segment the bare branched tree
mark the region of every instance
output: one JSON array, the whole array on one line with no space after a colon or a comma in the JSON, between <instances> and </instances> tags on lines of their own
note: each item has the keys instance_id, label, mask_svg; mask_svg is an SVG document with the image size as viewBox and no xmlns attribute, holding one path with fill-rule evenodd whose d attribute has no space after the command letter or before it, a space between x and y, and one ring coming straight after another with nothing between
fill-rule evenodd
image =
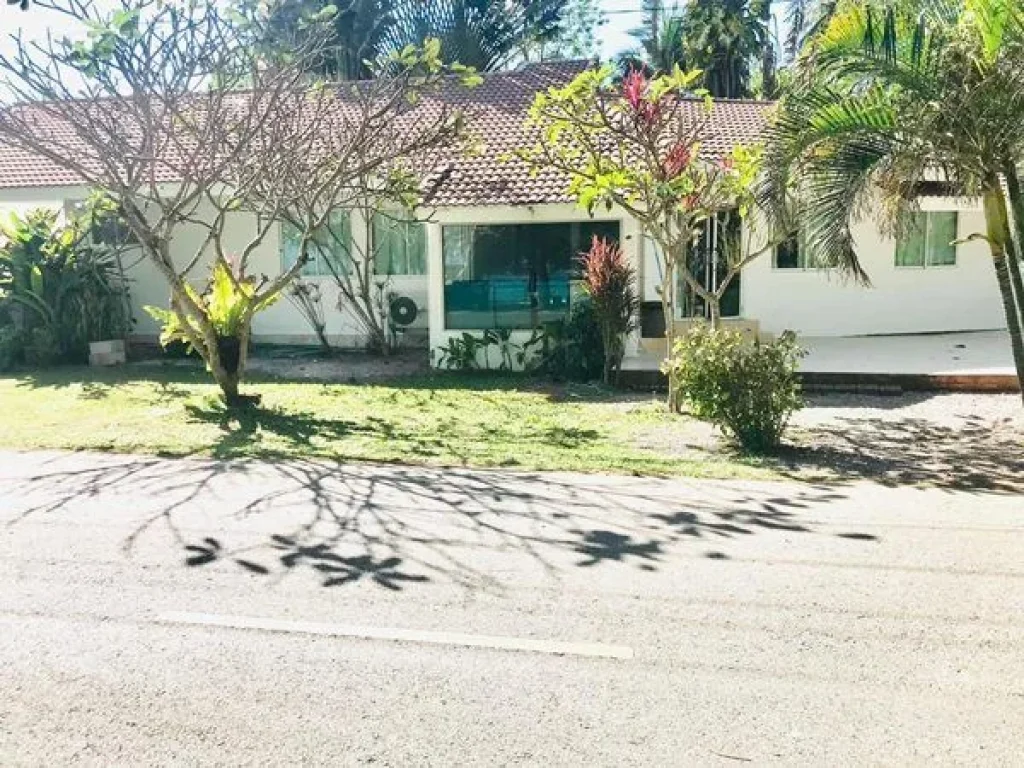
<instances>
[{"instance_id":1,"label":"bare branched tree","mask_svg":"<svg viewBox=\"0 0 1024 768\"><path fill-rule=\"evenodd\" d=\"M12 54L0 55L0 76L12 100L0 106L0 140L67 169L83 183L107 194L151 261L168 282L171 298L168 325L201 355L230 404L245 400L239 395L253 315L276 299L300 272L333 211L351 208L372 184L376 199L415 204L420 179L464 138L466 121L454 100L438 98L439 89L473 84L477 76L464 68L443 66L436 40L404 49L389 66L389 76L359 83L333 84L309 78L310 62L321 58L327 34L310 34L320 24L327 30L330 12L308 19L300 35L268 44L264 17L256 0L227 3L118 0L114 12L105 12L90 0L45 0L38 5L60 11L89 30L83 39L16 40ZM299 245L296 263L273 274L251 274L249 260L281 222L293 228ZM241 215L248 225L244 244L226 238L227 226ZM186 253L177 237L183 227L199 228L199 245ZM204 274L212 287L205 293L195 285Z\"/></svg>"},{"instance_id":2,"label":"bare branched tree","mask_svg":"<svg viewBox=\"0 0 1024 768\"><path fill-rule=\"evenodd\" d=\"M369 351L384 354L392 352L398 340L390 314L393 283L392 265L384 262L390 256L387 229L412 234L413 230L431 220L431 210L415 208L419 193L410 194L403 202L393 191L383 195L370 179L366 179L351 201L349 210L360 225L351 232L336 228L330 230L333 249L346 255L341 264L330 260L327 265L338 290L339 298L338 309L349 315L365 337ZM431 180L422 181L417 177L418 183L429 185Z\"/></svg>"}]
</instances>

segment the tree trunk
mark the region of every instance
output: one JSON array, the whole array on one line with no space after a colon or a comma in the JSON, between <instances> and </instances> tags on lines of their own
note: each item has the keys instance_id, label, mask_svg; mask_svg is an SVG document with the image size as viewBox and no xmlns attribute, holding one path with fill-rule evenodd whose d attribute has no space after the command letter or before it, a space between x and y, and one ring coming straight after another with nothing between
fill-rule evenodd
<instances>
[{"instance_id":1,"label":"tree trunk","mask_svg":"<svg viewBox=\"0 0 1024 768\"><path fill-rule=\"evenodd\" d=\"M665 257L665 278L663 282L661 294L663 314L665 323L666 353L666 360L670 360L674 356L675 335L674 328L675 300L674 296L675 288L675 262ZM671 412L680 412L680 403L675 383L671 374L668 375L668 407Z\"/></svg>"},{"instance_id":2,"label":"tree trunk","mask_svg":"<svg viewBox=\"0 0 1024 768\"><path fill-rule=\"evenodd\" d=\"M766 100L775 98L777 89L776 64L776 57L774 45L774 39L771 33L772 13L772 5L771 0L762 0L759 9L761 18L765 31L765 38L763 42L761 62L762 72L762 92L761 97Z\"/></svg>"},{"instance_id":3,"label":"tree trunk","mask_svg":"<svg viewBox=\"0 0 1024 768\"><path fill-rule=\"evenodd\" d=\"M1013 163L1007 163L1004 170L1012 213L1014 235L1010 239L1012 247L1008 248L1008 257L1007 261L1010 281L1015 295L1018 315L1020 325L1024 328L1024 195L1017 170Z\"/></svg>"},{"instance_id":4,"label":"tree trunk","mask_svg":"<svg viewBox=\"0 0 1024 768\"><path fill-rule=\"evenodd\" d=\"M325 356L330 356L333 354L333 350L327 337L326 332L326 325L318 323L314 325L314 329L321 347L321 349Z\"/></svg>"},{"instance_id":5,"label":"tree trunk","mask_svg":"<svg viewBox=\"0 0 1024 768\"><path fill-rule=\"evenodd\" d=\"M716 294L705 298L710 314L710 322L712 329L718 331L721 327L721 316L720 297Z\"/></svg>"},{"instance_id":6,"label":"tree trunk","mask_svg":"<svg viewBox=\"0 0 1024 768\"><path fill-rule=\"evenodd\" d=\"M1007 323L1018 381L1022 387L1022 399L1024 399L1024 342L1019 311L1014 295L1007 259L1007 243L1011 235L1005 199L998 181L994 179L994 184L990 184L983 197L988 240L990 247Z\"/></svg>"}]
</instances>

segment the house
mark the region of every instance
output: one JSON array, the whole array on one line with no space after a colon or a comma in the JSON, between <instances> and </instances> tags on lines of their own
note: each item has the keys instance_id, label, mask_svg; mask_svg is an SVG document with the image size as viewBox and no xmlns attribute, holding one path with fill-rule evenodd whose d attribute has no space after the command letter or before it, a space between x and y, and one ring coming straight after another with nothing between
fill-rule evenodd
<instances>
[{"instance_id":1,"label":"house","mask_svg":"<svg viewBox=\"0 0 1024 768\"><path fill-rule=\"evenodd\" d=\"M431 186L423 208L429 222L381 228L379 236L387 239L385 264L394 294L409 298L416 309L407 333L408 342L442 346L451 335L497 327L517 330L524 338L538 321L565 317L573 299L574 258L595 235L617 238L637 268L644 302L658 302L658 258L637 222L618 210L602 211L593 217L575 206L566 192L567 179L551 171L532 176L524 162L506 157L527 139L523 122L535 92L570 80L586 65L583 61L531 64L517 71L487 75L483 84L469 95L474 107L472 126L482 140L480 154L453 159ZM809 267L798 240L747 266L724 301L723 313L768 335L791 329L804 336L835 337L1002 329L1006 327L985 242L951 242L983 229L983 214L977 202L939 196L923 198L920 235L897 243L868 219L855 226L857 248L874 285L868 288L848 282L839 274ZM0 143L0 211L70 206L88 193L68 169ZM763 139L771 103L719 99L712 115L705 152L723 154L739 143L752 144ZM337 291L322 259L330 255L319 254L305 267L304 278L321 283L329 338L338 345L359 346L363 340L357 326L338 302ZM256 317L253 338L265 343L305 343L315 340L305 320L290 302L281 301ZM137 336L154 339L159 330L141 306L168 304L167 287L148 262L131 265ZM294 257L294 244L284 227L277 228L250 260L253 273L275 274ZM645 312L644 332L628 344L628 358L656 352L662 331L655 312ZM352 218L344 222L346 236L358 237L381 224ZM711 286L718 277L714 258L704 259L703 278ZM238 214L227 229L242 234L248 224L244 214ZM700 313L699 303L684 300L682 313ZM715 232L709 227L705 250L714 253ZM194 246L187 230L182 233L182 248Z\"/></svg>"}]
</instances>

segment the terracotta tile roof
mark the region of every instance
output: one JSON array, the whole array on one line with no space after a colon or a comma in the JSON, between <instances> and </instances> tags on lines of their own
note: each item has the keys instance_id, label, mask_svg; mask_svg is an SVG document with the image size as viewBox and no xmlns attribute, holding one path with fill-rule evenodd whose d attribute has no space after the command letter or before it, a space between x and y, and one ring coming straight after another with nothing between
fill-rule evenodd
<instances>
[{"instance_id":1,"label":"terracotta tile roof","mask_svg":"<svg viewBox=\"0 0 1024 768\"><path fill-rule=\"evenodd\" d=\"M515 149L532 141L523 123L535 94L548 87L567 83L589 65L587 61L566 61L529 65L517 71L487 74L479 87L470 91L461 88L439 96L457 103L465 103L472 112L470 126L479 139L481 152L473 157L438 157L428 179L429 201L432 206L445 207L492 205L522 205L572 202L566 191L569 179L553 170L532 176L524 162L506 157ZM770 102L731 100L716 100L704 146L704 156L716 157L728 152L734 145L759 141L765 132ZM0 141L0 188L48 187L71 186L81 183L74 172L47 159ZM43 114L39 119L48 131L61 131L52 119ZM702 103L694 101L692 106L695 118Z\"/></svg>"}]
</instances>

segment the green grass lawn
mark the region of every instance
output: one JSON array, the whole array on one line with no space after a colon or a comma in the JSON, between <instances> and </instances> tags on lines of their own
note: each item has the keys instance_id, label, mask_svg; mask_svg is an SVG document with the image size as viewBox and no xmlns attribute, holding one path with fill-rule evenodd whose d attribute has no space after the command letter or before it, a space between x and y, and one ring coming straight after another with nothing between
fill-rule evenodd
<instances>
[{"instance_id":1,"label":"green grass lawn","mask_svg":"<svg viewBox=\"0 0 1024 768\"><path fill-rule=\"evenodd\" d=\"M542 384L514 377L473 377L438 374L375 384L331 384L264 379L250 381L245 390L263 395L260 408L227 411L218 399L216 389L202 369L172 365L137 364L115 369L61 368L43 372L0 376L0 448L93 450L178 456L249 457L315 457L341 460L417 463L458 466L593 471L722 477L763 477L772 474L752 459L715 453L674 456L640 446L642 434L685 427L684 418L669 416L656 400L631 404L591 386Z\"/></svg>"}]
</instances>

